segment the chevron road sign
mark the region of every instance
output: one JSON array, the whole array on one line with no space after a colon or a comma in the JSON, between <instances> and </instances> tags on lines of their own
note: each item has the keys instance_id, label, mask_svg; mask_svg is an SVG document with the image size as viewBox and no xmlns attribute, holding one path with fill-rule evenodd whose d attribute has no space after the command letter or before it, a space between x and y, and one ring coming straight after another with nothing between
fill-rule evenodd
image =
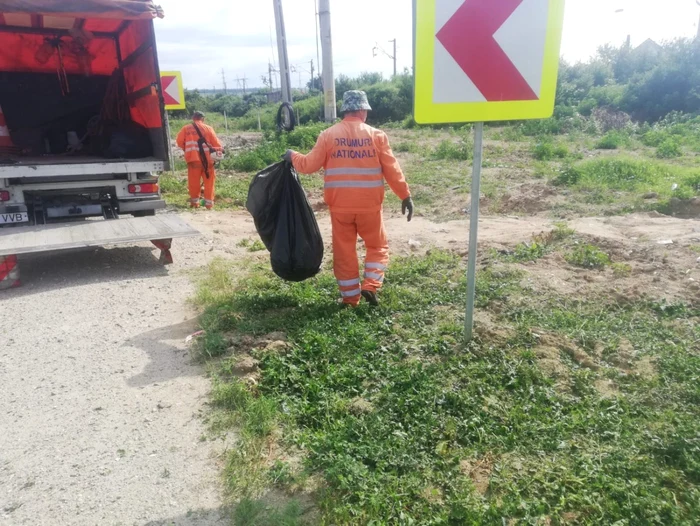
<instances>
[{"instance_id":1,"label":"chevron road sign","mask_svg":"<svg viewBox=\"0 0 700 526\"><path fill-rule=\"evenodd\" d=\"M166 110L181 110L186 109L186 106L181 72L161 72L161 82Z\"/></svg>"},{"instance_id":2,"label":"chevron road sign","mask_svg":"<svg viewBox=\"0 0 700 526\"><path fill-rule=\"evenodd\" d=\"M551 117L554 108L565 0L416 0L415 33L416 42L415 61L416 88L415 107L415 120L421 124L530 119Z\"/></svg>"},{"instance_id":3,"label":"chevron road sign","mask_svg":"<svg viewBox=\"0 0 700 526\"><path fill-rule=\"evenodd\" d=\"M484 121L497 121L546 118L553 116L564 13L564 0L414 0L415 78L414 119L421 124L456 123L475 122L475 143L471 195L469 253L467 272L467 307L465 317L465 336L467 341L472 340L474 320L481 174L482 168Z\"/></svg>"}]
</instances>

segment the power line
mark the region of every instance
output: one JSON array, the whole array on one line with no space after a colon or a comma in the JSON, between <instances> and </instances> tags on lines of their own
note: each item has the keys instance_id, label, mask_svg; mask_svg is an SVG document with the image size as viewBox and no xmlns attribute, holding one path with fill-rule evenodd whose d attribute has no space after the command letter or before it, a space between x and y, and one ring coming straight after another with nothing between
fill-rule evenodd
<instances>
[{"instance_id":1,"label":"power line","mask_svg":"<svg viewBox=\"0 0 700 526\"><path fill-rule=\"evenodd\" d=\"M242 89L244 96L247 94L246 91L246 84L248 79L246 78L244 73L243 79L239 77L235 80L237 81L237 85L239 89L243 88Z\"/></svg>"},{"instance_id":2,"label":"power line","mask_svg":"<svg viewBox=\"0 0 700 526\"><path fill-rule=\"evenodd\" d=\"M377 57L378 52L382 53L388 57L393 60L394 66L394 76L398 75L397 74L397 39L389 40L389 43L393 43L393 55L384 50L378 43L375 43L375 47L373 49L373 57Z\"/></svg>"}]
</instances>

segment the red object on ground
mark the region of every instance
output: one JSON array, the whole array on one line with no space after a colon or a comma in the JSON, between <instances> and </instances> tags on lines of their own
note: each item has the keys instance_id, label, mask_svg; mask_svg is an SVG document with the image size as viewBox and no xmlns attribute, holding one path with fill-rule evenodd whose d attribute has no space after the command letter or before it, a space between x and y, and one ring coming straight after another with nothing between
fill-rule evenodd
<instances>
[{"instance_id":1,"label":"red object on ground","mask_svg":"<svg viewBox=\"0 0 700 526\"><path fill-rule=\"evenodd\" d=\"M157 248L161 250L161 254L159 260L162 264L167 265L173 264L174 261L171 253L172 243L172 239L166 239L162 240L152 240L153 245Z\"/></svg>"},{"instance_id":2,"label":"red object on ground","mask_svg":"<svg viewBox=\"0 0 700 526\"><path fill-rule=\"evenodd\" d=\"M13 256L0 256L0 290L6 290L12 288L18 287L21 285L18 265L16 256L12 255Z\"/></svg>"},{"instance_id":3,"label":"red object on ground","mask_svg":"<svg viewBox=\"0 0 700 526\"><path fill-rule=\"evenodd\" d=\"M494 35L524 0L466 0L453 16L437 34L438 39L488 101L518 101L539 100L537 95L495 39Z\"/></svg>"}]
</instances>

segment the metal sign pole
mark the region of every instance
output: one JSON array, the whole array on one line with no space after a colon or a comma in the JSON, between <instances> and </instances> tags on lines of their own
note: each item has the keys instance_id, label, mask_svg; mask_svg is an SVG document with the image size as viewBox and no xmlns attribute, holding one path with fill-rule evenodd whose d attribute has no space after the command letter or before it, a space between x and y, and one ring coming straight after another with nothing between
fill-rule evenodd
<instances>
[{"instance_id":1,"label":"metal sign pole","mask_svg":"<svg viewBox=\"0 0 700 526\"><path fill-rule=\"evenodd\" d=\"M476 280L476 271L478 240L478 232L481 176L483 152L483 134L484 122L477 122L474 127L475 133L472 184L471 196L472 200L470 211L470 231L468 261L467 290L467 309L465 319L465 333L467 342L471 342L473 335L473 322L475 306Z\"/></svg>"},{"instance_id":2,"label":"metal sign pole","mask_svg":"<svg viewBox=\"0 0 700 526\"><path fill-rule=\"evenodd\" d=\"M168 112L166 109L165 113L167 129L168 142L169 150L169 158L171 170L172 174L175 175L175 162L172 144L171 131Z\"/></svg>"}]
</instances>

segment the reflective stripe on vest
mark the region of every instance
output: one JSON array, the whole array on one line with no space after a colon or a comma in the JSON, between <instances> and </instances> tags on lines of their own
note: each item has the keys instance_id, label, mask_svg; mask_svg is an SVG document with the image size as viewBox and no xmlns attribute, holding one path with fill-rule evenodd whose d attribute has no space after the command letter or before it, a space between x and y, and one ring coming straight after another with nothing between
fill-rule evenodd
<instances>
[{"instance_id":1,"label":"reflective stripe on vest","mask_svg":"<svg viewBox=\"0 0 700 526\"><path fill-rule=\"evenodd\" d=\"M382 174L382 170L381 166L376 168L334 168L325 170L325 175L329 177L334 177L350 175L365 176L376 176Z\"/></svg>"},{"instance_id":2,"label":"reflective stripe on vest","mask_svg":"<svg viewBox=\"0 0 700 526\"><path fill-rule=\"evenodd\" d=\"M375 181L342 181L326 182L324 186L326 189L339 188L376 188L384 186L384 180L377 180Z\"/></svg>"}]
</instances>

